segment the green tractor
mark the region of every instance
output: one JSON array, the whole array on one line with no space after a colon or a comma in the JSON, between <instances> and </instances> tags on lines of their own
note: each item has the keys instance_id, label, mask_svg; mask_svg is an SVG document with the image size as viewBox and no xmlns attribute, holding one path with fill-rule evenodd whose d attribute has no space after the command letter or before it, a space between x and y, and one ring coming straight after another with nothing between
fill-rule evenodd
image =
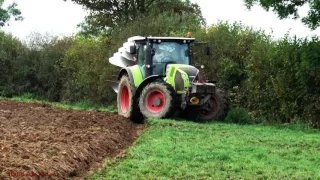
<instances>
[{"instance_id":1,"label":"green tractor","mask_svg":"<svg viewBox=\"0 0 320 180\"><path fill-rule=\"evenodd\" d=\"M197 43L191 36L185 37L148 37L136 36L128 39L115 55L109 59L110 63L121 68L117 76L117 81L108 81L117 94L117 100L118 114L128 118L135 122L143 122L144 118L170 118L176 115L199 122L206 122L224 118L227 112L229 102L227 97L220 91L216 87L216 82L205 80L199 69L205 68L202 66L197 68L191 65L193 58L193 52L191 48L191 44L207 44L205 43ZM205 49L207 55L210 55L210 49L208 44Z\"/></svg>"}]
</instances>

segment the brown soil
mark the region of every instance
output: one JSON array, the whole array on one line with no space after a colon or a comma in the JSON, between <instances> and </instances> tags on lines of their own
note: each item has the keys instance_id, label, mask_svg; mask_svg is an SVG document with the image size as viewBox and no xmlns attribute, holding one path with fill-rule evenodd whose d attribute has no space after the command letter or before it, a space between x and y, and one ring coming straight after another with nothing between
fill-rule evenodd
<instances>
[{"instance_id":1,"label":"brown soil","mask_svg":"<svg viewBox=\"0 0 320 180\"><path fill-rule=\"evenodd\" d=\"M112 158L120 154L134 142L144 126L131 123L128 119L121 117L116 114L96 111L77 111L52 107L48 105L33 103L23 103L4 100L0 100L0 179L18 178L27 179L82 179L88 175L89 170L95 169L102 166L104 158Z\"/></svg>"}]
</instances>

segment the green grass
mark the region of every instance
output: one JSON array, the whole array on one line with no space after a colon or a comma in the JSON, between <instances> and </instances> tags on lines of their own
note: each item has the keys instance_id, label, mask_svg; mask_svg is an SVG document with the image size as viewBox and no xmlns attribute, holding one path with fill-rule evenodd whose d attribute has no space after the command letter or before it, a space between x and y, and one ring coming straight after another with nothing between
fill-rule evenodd
<instances>
[{"instance_id":1,"label":"green grass","mask_svg":"<svg viewBox=\"0 0 320 180\"><path fill-rule=\"evenodd\" d=\"M243 126L232 124L215 123L211 124L198 124L190 122L182 122L159 120L150 120L146 131L139 138L131 149L127 150L125 158L107 161L106 168L90 177L90 179L310 179L320 179L320 134L318 130L295 130L287 128L272 127L257 125L250 125Z\"/></svg>"},{"instance_id":2,"label":"green grass","mask_svg":"<svg viewBox=\"0 0 320 180\"><path fill-rule=\"evenodd\" d=\"M15 96L11 98L0 97L0 99L4 99L21 102L34 103L34 102L39 103L47 104L52 106L57 107L68 109L79 110L89 110L87 111L96 110L106 112L117 112L117 110L115 106L110 106L106 107L95 105L89 102L85 101L74 103L63 102L59 103L51 102L37 98L30 94L26 94L22 96Z\"/></svg>"}]
</instances>

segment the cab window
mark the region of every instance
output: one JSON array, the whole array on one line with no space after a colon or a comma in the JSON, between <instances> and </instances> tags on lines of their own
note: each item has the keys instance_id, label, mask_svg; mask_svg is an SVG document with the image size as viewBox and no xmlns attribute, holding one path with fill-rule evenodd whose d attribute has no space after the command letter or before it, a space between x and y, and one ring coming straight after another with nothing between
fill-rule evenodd
<instances>
[{"instance_id":1,"label":"cab window","mask_svg":"<svg viewBox=\"0 0 320 180\"><path fill-rule=\"evenodd\" d=\"M139 46L138 49L138 64L144 78L145 76L145 55L146 45L143 45L143 44Z\"/></svg>"}]
</instances>

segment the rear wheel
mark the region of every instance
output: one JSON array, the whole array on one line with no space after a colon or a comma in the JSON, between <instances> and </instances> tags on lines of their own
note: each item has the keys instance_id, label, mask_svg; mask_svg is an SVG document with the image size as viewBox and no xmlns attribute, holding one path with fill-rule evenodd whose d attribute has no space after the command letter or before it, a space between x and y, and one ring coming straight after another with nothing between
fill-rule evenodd
<instances>
[{"instance_id":1,"label":"rear wheel","mask_svg":"<svg viewBox=\"0 0 320 180\"><path fill-rule=\"evenodd\" d=\"M129 119L134 122L141 123L143 122L143 117L139 110L139 108L134 104L137 104L137 100L134 97L134 95L132 91L132 86L130 82L129 78L127 75L123 75L120 80L118 88L119 90L117 96L117 100L118 114L127 118L131 118Z\"/></svg>"},{"instance_id":2,"label":"rear wheel","mask_svg":"<svg viewBox=\"0 0 320 180\"><path fill-rule=\"evenodd\" d=\"M190 119L197 122L208 122L218 120L223 120L227 115L227 114L229 107L229 100L225 94L222 91L218 90L216 92L203 107L204 108L198 109L193 108L195 107L188 107L182 112L182 116L185 118Z\"/></svg>"},{"instance_id":3,"label":"rear wheel","mask_svg":"<svg viewBox=\"0 0 320 180\"><path fill-rule=\"evenodd\" d=\"M141 112L145 117L150 118L170 118L174 113L176 109L176 100L177 100L175 92L173 88L168 84L164 82L154 82L149 84L143 89L139 101L139 107Z\"/></svg>"}]
</instances>

